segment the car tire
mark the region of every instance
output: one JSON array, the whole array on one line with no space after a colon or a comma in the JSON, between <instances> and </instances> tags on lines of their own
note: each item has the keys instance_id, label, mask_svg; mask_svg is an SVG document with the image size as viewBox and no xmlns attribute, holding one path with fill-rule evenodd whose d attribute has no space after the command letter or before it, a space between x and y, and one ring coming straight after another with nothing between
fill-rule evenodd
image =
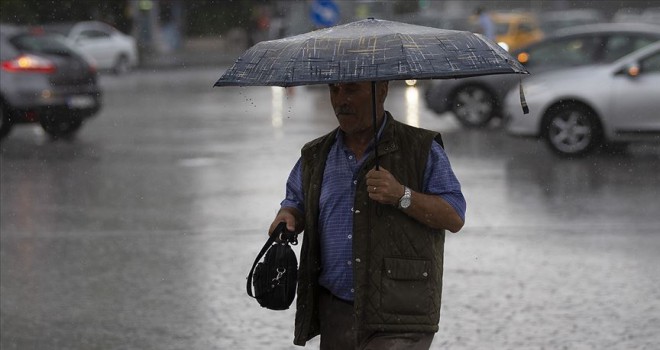
<instances>
[{"instance_id":1,"label":"car tire","mask_svg":"<svg viewBox=\"0 0 660 350\"><path fill-rule=\"evenodd\" d=\"M5 138L9 133L10 132L13 125L13 123L10 117L9 109L8 108L4 103L0 102L0 140Z\"/></svg>"},{"instance_id":2,"label":"car tire","mask_svg":"<svg viewBox=\"0 0 660 350\"><path fill-rule=\"evenodd\" d=\"M116 75L122 75L127 73L130 71L130 67L129 60L126 54L120 54L116 59L112 69L112 72Z\"/></svg>"},{"instance_id":3,"label":"car tire","mask_svg":"<svg viewBox=\"0 0 660 350\"><path fill-rule=\"evenodd\" d=\"M40 120L41 125L43 129L51 138L56 139L70 139L74 137L81 127L83 123L82 118L60 118L53 116L46 116Z\"/></svg>"},{"instance_id":4,"label":"car tire","mask_svg":"<svg viewBox=\"0 0 660 350\"><path fill-rule=\"evenodd\" d=\"M497 113L497 102L494 95L487 89L478 85L467 85L458 88L452 95L451 104L451 110L462 125L472 128L484 127L494 118Z\"/></svg>"},{"instance_id":5,"label":"car tire","mask_svg":"<svg viewBox=\"0 0 660 350\"><path fill-rule=\"evenodd\" d=\"M426 107L432 111L437 114L443 114L446 110L446 103L443 103L442 98L438 98L437 96L439 93L435 91L439 89L435 83L431 83L426 89L424 93L424 98L426 103Z\"/></svg>"},{"instance_id":6,"label":"car tire","mask_svg":"<svg viewBox=\"0 0 660 350\"><path fill-rule=\"evenodd\" d=\"M547 143L554 152L565 157L583 156L602 144L603 140L603 136L602 127L598 118L594 111L582 104L576 103L564 103L549 110L545 116L543 126L543 136Z\"/></svg>"}]
</instances>

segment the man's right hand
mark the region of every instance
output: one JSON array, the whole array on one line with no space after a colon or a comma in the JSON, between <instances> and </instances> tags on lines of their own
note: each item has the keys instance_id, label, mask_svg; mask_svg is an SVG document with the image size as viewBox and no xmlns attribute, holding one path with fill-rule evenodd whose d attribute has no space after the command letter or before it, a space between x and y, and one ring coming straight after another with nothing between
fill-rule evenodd
<instances>
[{"instance_id":1,"label":"man's right hand","mask_svg":"<svg viewBox=\"0 0 660 350\"><path fill-rule=\"evenodd\" d=\"M269 234L270 236L280 222L286 222L288 232L289 231L299 233L304 229L304 220L301 213L296 209L289 207L282 207L276 216L269 229Z\"/></svg>"}]
</instances>

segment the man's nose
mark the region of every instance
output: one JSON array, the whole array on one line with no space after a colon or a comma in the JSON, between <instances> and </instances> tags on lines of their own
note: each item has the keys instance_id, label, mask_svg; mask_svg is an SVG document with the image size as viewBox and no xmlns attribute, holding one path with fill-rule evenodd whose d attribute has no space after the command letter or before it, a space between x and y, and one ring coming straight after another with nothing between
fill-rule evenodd
<instances>
[{"instance_id":1,"label":"man's nose","mask_svg":"<svg viewBox=\"0 0 660 350\"><path fill-rule=\"evenodd\" d=\"M337 93L337 97L341 100L345 101L349 101L352 99L352 95L342 88L340 88Z\"/></svg>"}]
</instances>

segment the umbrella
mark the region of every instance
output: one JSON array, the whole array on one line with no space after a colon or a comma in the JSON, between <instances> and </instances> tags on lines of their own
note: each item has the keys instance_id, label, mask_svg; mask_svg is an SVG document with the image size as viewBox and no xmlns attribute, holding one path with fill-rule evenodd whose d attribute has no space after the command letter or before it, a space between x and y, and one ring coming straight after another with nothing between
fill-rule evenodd
<instances>
[{"instance_id":1,"label":"umbrella","mask_svg":"<svg viewBox=\"0 0 660 350\"><path fill-rule=\"evenodd\" d=\"M458 78L482 75L515 73L528 74L524 67L497 44L479 34L463 31L447 30L371 18L281 39L261 42L245 51L217 81L214 86L289 86L372 81L372 97L375 143L377 139L375 107L375 86L377 81L417 79L435 79Z\"/></svg>"}]
</instances>

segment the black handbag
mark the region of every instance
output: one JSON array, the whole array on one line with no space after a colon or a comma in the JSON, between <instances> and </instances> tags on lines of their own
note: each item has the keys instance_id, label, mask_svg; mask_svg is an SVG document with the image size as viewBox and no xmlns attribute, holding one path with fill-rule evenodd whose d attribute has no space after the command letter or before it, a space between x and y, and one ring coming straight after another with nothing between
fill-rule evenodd
<instances>
[{"instance_id":1,"label":"black handbag","mask_svg":"<svg viewBox=\"0 0 660 350\"><path fill-rule=\"evenodd\" d=\"M246 288L249 296L255 298L262 307L273 310L285 310L289 308L295 296L297 281L297 258L290 245L297 245L297 234L286 230L286 223L280 223L273 232L256 258L248 276ZM266 254L263 262L258 261ZM254 286L254 294L251 290Z\"/></svg>"}]
</instances>

